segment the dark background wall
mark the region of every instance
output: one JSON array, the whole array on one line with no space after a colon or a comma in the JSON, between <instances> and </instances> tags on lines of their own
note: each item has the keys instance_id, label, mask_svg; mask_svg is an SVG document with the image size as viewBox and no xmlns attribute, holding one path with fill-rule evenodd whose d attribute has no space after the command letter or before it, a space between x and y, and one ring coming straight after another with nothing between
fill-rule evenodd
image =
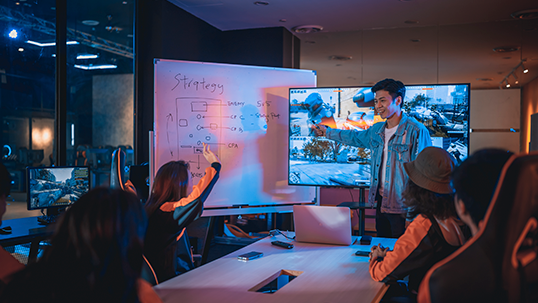
<instances>
[{"instance_id":1,"label":"dark background wall","mask_svg":"<svg viewBox=\"0 0 538 303\"><path fill-rule=\"evenodd\" d=\"M300 43L298 38L282 27L229 31L223 32L165 0L141 0L137 2L135 33L135 147L136 164L140 164L149 161L149 131L153 129L153 58L193 61L250 65L274 67L299 68Z\"/></svg>"}]
</instances>

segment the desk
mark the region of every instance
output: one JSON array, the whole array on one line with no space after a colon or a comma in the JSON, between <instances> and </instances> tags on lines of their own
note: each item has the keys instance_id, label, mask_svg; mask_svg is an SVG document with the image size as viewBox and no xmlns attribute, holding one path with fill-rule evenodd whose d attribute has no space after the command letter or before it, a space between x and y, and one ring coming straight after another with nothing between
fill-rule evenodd
<instances>
[{"instance_id":1,"label":"desk","mask_svg":"<svg viewBox=\"0 0 538 303\"><path fill-rule=\"evenodd\" d=\"M12 234L0 235L0 245L4 247L7 246L11 246L26 243L31 243L29 256L28 257L28 263L32 262L36 260L39 246L39 242L51 236L53 232L53 226L46 226L38 224L37 217L26 217L28 218L23 218L7 220L3 220L2 227L11 226L12 228Z\"/></svg>"},{"instance_id":2,"label":"desk","mask_svg":"<svg viewBox=\"0 0 538 303\"><path fill-rule=\"evenodd\" d=\"M357 250L370 250L371 245L336 246L289 241L280 235L275 237L268 237L200 267L155 286L155 290L164 302L212 302L227 303L250 302L262 303L269 302L288 303L307 302L379 302L388 287L384 283L372 281L368 271L369 265L368 258L354 255ZM252 288L282 270L303 272L291 282L272 294L248 291ZM246 262L239 261L236 256L251 251L259 251L264 253L264 257ZM373 238L372 245L382 244L386 247L394 247L395 239ZM285 249L270 244L274 240L291 242L296 246L292 249Z\"/></svg>"}]
</instances>

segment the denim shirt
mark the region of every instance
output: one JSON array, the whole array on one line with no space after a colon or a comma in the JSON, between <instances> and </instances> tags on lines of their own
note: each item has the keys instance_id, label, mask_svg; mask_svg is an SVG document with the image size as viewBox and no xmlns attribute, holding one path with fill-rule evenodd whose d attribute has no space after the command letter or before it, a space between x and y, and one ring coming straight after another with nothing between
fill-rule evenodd
<instances>
[{"instance_id":1,"label":"denim shirt","mask_svg":"<svg viewBox=\"0 0 538 303\"><path fill-rule=\"evenodd\" d=\"M405 187L408 176L403 167L403 163L413 161L416 157L424 148L432 145L428 129L414 118L402 113L402 118L394 135L388 142L388 151L383 198L381 206L381 212L397 214L407 212L407 208L403 203L402 193ZM348 130L341 130L328 128L326 134L327 138L352 146L371 149L371 170L370 187L368 201L372 206L375 202L375 198L380 178L380 169L382 162L386 122L378 122L368 129L364 131Z\"/></svg>"}]
</instances>

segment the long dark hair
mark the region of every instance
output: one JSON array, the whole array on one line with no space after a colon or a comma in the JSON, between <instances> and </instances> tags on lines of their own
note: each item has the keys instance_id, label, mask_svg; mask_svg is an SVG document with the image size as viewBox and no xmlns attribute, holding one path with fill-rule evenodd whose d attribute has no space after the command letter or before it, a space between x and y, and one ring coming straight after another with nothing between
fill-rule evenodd
<instances>
[{"instance_id":1,"label":"long dark hair","mask_svg":"<svg viewBox=\"0 0 538 303\"><path fill-rule=\"evenodd\" d=\"M160 167L154 180L150 196L145 205L146 211L149 216L165 202L177 201L187 196L188 183L189 179L189 166L187 162L179 160L181 161L172 161L167 163Z\"/></svg>"},{"instance_id":2,"label":"long dark hair","mask_svg":"<svg viewBox=\"0 0 538 303\"><path fill-rule=\"evenodd\" d=\"M404 204L411 209L408 213L408 219L412 219L421 214L428 216L433 216L441 220L451 217L457 217L457 213L455 209L453 194L440 194L421 187L417 185L410 179L408 179L406 186L402 195L404 199Z\"/></svg>"},{"instance_id":3,"label":"long dark hair","mask_svg":"<svg viewBox=\"0 0 538 303\"><path fill-rule=\"evenodd\" d=\"M13 277L12 282L6 286L1 302L29 302L37 298L47 301L62 302L98 302L102 301L119 302L139 302L137 292L137 282L140 277L143 259L143 238L146 231L147 219L142 205L136 195L119 189L97 188L84 195L64 213L57 224L56 230L41 258Z\"/></svg>"}]
</instances>

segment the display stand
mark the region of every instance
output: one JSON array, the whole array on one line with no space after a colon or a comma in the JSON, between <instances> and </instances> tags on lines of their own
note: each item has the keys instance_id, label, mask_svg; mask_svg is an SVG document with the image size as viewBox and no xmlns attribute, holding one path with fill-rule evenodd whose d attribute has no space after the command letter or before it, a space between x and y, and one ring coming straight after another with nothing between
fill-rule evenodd
<instances>
[{"instance_id":1,"label":"display stand","mask_svg":"<svg viewBox=\"0 0 538 303\"><path fill-rule=\"evenodd\" d=\"M357 202L343 202L337 205L337 206L342 207L348 207L352 210L358 210L359 218L359 226L358 235L360 236L364 235L365 225L365 209L370 208L372 207L368 205L367 205L365 201L365 187L360 187L359 190L359 201Z\"/></svg>"}]
</instances>

